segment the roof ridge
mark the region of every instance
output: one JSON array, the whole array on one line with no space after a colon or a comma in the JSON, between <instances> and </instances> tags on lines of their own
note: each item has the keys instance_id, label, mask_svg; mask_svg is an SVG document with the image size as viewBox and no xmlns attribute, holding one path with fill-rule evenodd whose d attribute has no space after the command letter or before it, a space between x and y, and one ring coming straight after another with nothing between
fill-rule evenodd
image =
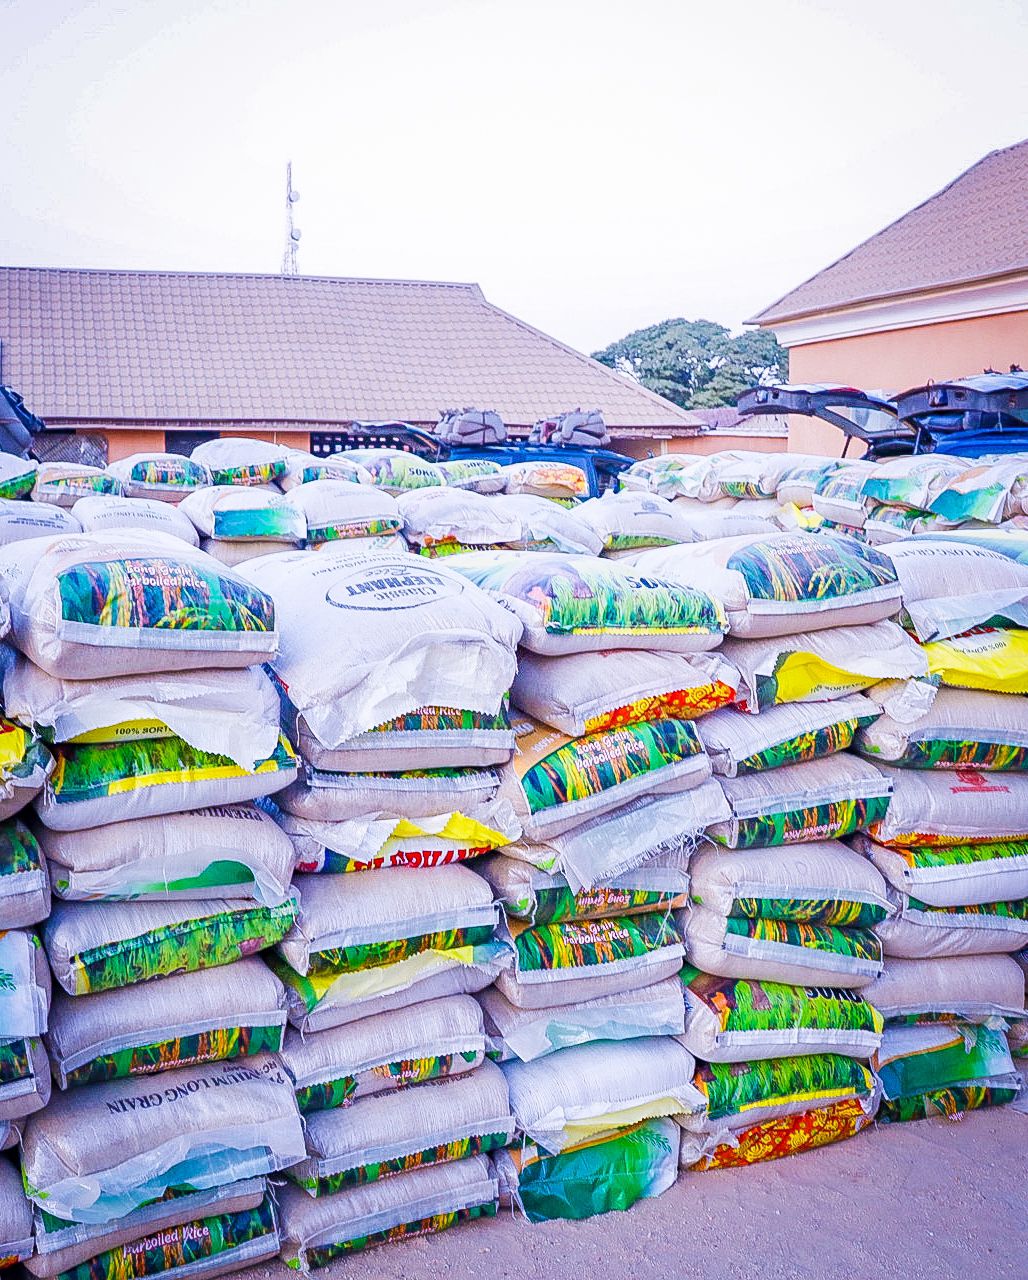
<instances>
[{"instance_id":1,"label":"roof ridge","mask_svg":"<svg viewBox=\"0 0 1028 1280\"><path fill-rule=\"evenodd\" d=\"M277 272L235 271L203 271L187 269L168 269L43 266L0 264L0 272L21 272L90 275L164 277L212 279L250 279L287 282L308 281L351 284L462 289L476 291L481 295L481 286L475 281L444 281L362 276L343 276L300 274L294 276Z\"/></svg>"}]
</instances>

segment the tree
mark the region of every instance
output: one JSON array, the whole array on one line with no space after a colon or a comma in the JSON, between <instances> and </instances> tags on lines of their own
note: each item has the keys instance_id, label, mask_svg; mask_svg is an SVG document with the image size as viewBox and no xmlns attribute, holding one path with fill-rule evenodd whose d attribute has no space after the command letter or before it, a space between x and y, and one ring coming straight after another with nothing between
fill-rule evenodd
<instances>
[{"instance_id":1,"label":"tree","mask_svg":"<svg viewBox=\"0 0 1028 1280\"><path fill-rule=\"evenodd\" d=\"M750 386L784 380L787 375L787 354L770 331L745 331L733 337L727 327L705 320L688 321L677 317L632 333L593 355L596 360L637 379L643 385L684 408L734 405L740 393Z\"/></svg>"}]
</instances>

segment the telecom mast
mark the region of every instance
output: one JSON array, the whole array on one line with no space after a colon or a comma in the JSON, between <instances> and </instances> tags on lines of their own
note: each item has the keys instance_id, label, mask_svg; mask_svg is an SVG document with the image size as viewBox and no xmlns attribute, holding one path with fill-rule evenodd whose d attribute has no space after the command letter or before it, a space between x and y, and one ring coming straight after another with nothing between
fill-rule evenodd
<instances>
[{"instance_id":1,"label":"telecom mast","mask_svg":"<svg viewBox=\"0 0 1028 1280\"><path fill-rule=\"evenodd\" d=\"M294 226L294 206L299 199L299 194L292 186L292 165L290 160L287 164L286 181L286 238L281 270L284 275L298 275L297 256L298 246L301 236L300 230Z\"/></svg>"}]
</instances>

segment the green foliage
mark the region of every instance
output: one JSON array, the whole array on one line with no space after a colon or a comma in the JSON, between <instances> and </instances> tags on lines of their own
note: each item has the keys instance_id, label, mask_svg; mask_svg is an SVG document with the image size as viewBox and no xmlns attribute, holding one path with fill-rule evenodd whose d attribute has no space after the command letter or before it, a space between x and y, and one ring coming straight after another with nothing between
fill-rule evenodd
<instances>
[{"instance_id":1,"label":"green foliage","mask_svg":"<svg viewBox=\"0 0 1028 1280\"><path fill-rule=\"evenodd\" d=\"M592 355L598 362L636 377L644 386L684 408L712 407L735 404L740 393L754 385L786 380L788 371L788 355L770 331L745 331L733 337L726 327L708 320L669 319L630 334Z\"/></svg>"}]
</instances>

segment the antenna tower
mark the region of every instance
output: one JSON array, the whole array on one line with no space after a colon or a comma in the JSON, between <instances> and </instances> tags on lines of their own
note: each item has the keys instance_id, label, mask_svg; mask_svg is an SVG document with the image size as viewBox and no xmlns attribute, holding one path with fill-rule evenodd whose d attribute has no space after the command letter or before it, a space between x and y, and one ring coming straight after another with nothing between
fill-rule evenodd
<instances>
[{"instance_id":1,"label":"antenna tower","mask_svg":"<svg viewBox=\"0 0 1028 1280\"><path fill-rule=\"evenodd\" d=\"M299 194L292 186L292 164L289 160L286 171L286 236L281 271L285 275L298 275L297 255L301 232L294 225L294 207L299 199Z\"/></svg>"}]
</instances>

